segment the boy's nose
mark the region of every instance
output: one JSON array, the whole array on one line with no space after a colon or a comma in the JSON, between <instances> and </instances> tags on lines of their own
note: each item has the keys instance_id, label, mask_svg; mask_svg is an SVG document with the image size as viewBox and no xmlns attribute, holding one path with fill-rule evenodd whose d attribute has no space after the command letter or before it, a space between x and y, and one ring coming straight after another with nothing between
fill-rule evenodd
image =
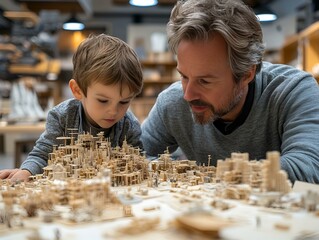
<instances>
[{"instance_id":1,"label":"boy's nose","mask_svg":"<svg viewBox=\"0 0 319 240\"><path fill-rule=\"evenodd\" d=\"M107 111L109 115L114 116L118 113L118 106L116 105L112 106L110 106Z\"/></svg>"}]
</instances>

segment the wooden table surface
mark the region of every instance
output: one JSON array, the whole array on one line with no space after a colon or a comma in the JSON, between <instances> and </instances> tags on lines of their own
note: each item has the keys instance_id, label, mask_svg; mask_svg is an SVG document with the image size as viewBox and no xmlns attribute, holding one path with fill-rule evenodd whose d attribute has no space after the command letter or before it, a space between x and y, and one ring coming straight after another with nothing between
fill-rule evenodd
<instances>
[{"instance_id":1,"label":"wooden table surface","mask_svg":"<svg viewBox=\"0 0 319 240\"><path fill-rule=\"evenodd\" d=\"M5 122L0 122L0 134L13 133L18 133L16 134L22 133L20 134L31 133L42 133L45 129L45 122L29 123L24 123L8 124Z\"/></svg>"}]
</instances>

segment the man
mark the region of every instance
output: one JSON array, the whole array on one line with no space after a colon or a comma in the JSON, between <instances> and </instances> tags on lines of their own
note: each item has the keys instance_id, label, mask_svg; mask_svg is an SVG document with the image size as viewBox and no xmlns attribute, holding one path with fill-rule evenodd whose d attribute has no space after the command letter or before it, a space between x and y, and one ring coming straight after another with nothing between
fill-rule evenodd
<instances>
[{"instance_id":1,"label":"man","mask_svg":"<svg viewBox=\"0 0 319 240\"><path fill-rule=\"evenodd\" d=\"M148 156L154 156L163 153L167 146L171 153L179 147L188 159L196 160L198 164L208 163L208 155L211 155L211 163L216 164L217 160L229 157L232 152L248 152L250 159L266 159L266 151L281 151L281 166L287 173L292 183L296 180L319 183L319 110L319 88L314 78L309 74L288 66L262 62L264 49L261 26L253 11L241 1L225 0L189 0L187 1L178 1L173 10L167 27L169 47L177 56L177 69L181 76L181 81L175 83L160 94L148 117L142 125L142 141Z\"/></svg>"}]
</instances>

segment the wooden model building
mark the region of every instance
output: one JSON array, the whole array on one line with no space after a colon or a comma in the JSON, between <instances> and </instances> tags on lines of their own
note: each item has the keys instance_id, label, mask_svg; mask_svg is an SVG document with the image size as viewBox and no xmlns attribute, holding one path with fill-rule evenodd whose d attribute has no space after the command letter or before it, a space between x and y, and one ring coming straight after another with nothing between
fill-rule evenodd
<instances>
[{"instance_id":1,"label":"wooden model building","mask_svg":"<svg viewBox=\"0 0 319 240\"><path fill-rule=\"evenodd\" d=\"M76 129L69 129L68 136L59 137L61 145L53 147L53 152L49 154L48 166L44 168L43 174L30 177L30 182L13 183L8 180L1 180L0 185L0 237L2 231L6 233L5 229L23 228L30 218L40 217L40 222L53 222L57 221L65 223L90 222L101 222L112 219L116 219L138 215L138 206L148 203L148 199L163 198L154 205L143 207L144 211L155 216L146 220L140 214L130 225L115 229L115 233L128 234L134 229L134 234L142 233L147 230L158 231L159 227L183 229L192 230L196 232L200 231L213 237L218 236L221 229L232 226L234 221L230 221L211 214L217 211L229 211L237 206L237 202L227 202L238 200L248 205L252 204L264 207L297 208L314 212L318 211L319 199L318 195L309 192L299 200L289 203L281 201L281 197L291 192L291 184L285 172L280 169L280 152L268 152L265 159L260 161L250 160L248 153L232 153L230 157L224 160L218 160L217 166L210 166L210 156L208 156L208 166L197 166L196 161L186 160L173 160L169 152L165 151L157 160L150 161L142 154L140 149L129 146L125 140L122 146L112 147L110 141L104 138L103 132L93 136L88 133L79 134ZM164 214L159 217L160 209L164 209L168 206L172 207L170 212L172 224L168 221L164 221ZM207 222L209 229L198 226L194 222L195 217L199 219L203 217ZM194 204L202 207L191 210ZM160 207L161 203L166 201L166 206ZM142 222L142 227L133 223ZM174 216L173 209L178 211ZM226 224L216 225L217 222Z\"/></svg>"},{"instance_id":2,"label":"wooden model building","mask_svg":"<svg viewBox=\"0 0 319 240\"><path fill-rule=\"evenodd\" d=\"M69 178L78 179L91 179L104 169L110 169L111 171L112 185L118 186L125 185L139 184L148 177L148 160L140 154L140 149L136 149L128 145L125 140L122 147L112 148L110 142L106 139L104 139L103 133L98 134L98 136L94 137L88 133L78 135L77 141L74 140L73 132L71 137L59 137L64 140L64 145L55 146L49 157L48 166L44 168L44 177L47 177L52 180L56 179L60 179L60 180ZM70 144L67 145L67 140L70 140Z\"/></svg>"}]
</instances>

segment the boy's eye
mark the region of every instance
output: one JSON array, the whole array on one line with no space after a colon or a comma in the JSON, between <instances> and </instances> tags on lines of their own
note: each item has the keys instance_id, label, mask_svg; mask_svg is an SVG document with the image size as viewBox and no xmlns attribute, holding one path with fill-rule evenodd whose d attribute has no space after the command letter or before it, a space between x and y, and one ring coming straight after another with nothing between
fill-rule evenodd
<instances>
[{"instance_id":1,"label":"boy's eye","mask_svg":"<svg viewBox=\"0 0 319 240\"><path fill-rule=\"evenodd\" d=\"M99 99L97 100L101 103L107 103L109 101L107 100L103 100Z\"/></svg>"},{"instance_id":2,"label":"boy's eye","mask_svg":"<svg viewBox=\"0 0 319 240\"><path fill-rule=\"evenodd\" d=\"M120 104L124 105L130 103L130 101L121 101Z\"/></svg>"}]
</instances>

